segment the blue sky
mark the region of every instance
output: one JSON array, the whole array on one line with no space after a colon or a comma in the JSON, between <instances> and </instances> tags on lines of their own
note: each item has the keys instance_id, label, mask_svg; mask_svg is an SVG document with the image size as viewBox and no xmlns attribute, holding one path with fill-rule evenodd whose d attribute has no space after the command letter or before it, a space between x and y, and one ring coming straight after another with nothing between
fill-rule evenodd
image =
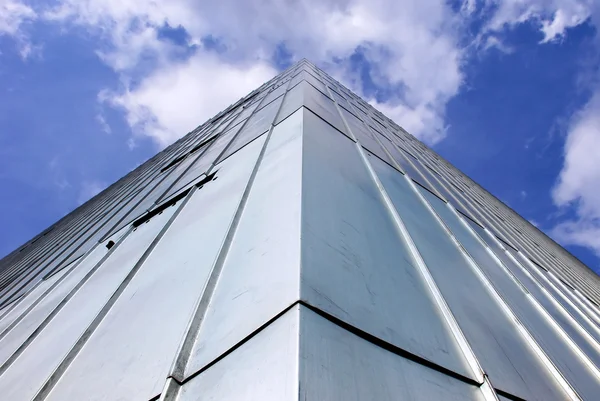
<instances>
[{"instance_id":1,"label":"blue sky","mask_svg":"<svg viewBox=\"0 0 600 401\"><path fill-rule=\"evenodd\" d=\"M171 142L256 87L299 58L308 57L414 134L499 198L564 245L590 267L600 271L600 149L600 37L598 31L600 7L589 1L565 0L398 1L388 0L354 0L279 2L223 0L217 4L180 0L161 3L135 0L58 0L48 1L0 0L0 228L0 257L14 249Z\"/></svg>"}]
</instances>

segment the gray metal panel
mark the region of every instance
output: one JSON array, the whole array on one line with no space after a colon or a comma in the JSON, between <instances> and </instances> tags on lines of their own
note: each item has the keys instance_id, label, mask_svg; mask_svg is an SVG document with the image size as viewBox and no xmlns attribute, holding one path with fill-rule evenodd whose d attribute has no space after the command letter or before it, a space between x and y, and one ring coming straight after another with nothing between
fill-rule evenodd
<instances>
[{"instance_id":1,"label":"gray metal panel","mask_svg":"<svg viewBox=\"0 0 600 401\"><path fill-rule=\"evenodd\" d=\"M163 200L167 199L171 196L200 178L215 162L226 146L228 146L243 125L237 125L237 126L220 135L201 156L167 193L162 198Z\"/></svg>"},{"instance_id":2,"label":"gray metal panel","mask_svg":"<svg viewBox=\"0 0 600 401\"><path fill-rule=\"evenodd\" d=\"M84 348L71 364L52 392L50 400L84 399L91 394L96 394L96 400L135 399L147 400L160 392L196 302L201 296L212 267L229 227L261 145L260 140L255 147L248 147L248 152L240 153L239 158L228 160L220 166L218 179L195 192L160 241L142 267L89 340ZM247 166L242 163L245 156L247 160Z\"/></svg>"},{"instance_id":3,"label":"gray metal panel","mask_svg":"<svg viewBox=\"0 0 600 401\"><path fill-rule=\"evenodd\" d=\"M328 92L326 87L322 81L318 79L310 72L305 70L306 71L302 71L293 78L290 85L293 86L300 80L305 80L308 82L322 93L328 96Z\"/></svg>"},{"instance_id":4,"label":"gray metal panel","mask_svg":"<svg viewBox=\"0 0 600 401\"><path fill-rule=\"evenodd\" d=\"M270 103L262 108L252 115L220 159L221 160L225 159L256 138L268 131L275 118L283 97L281 97L274 100Z\"/></svg>"},{"instance_id":5,"label":"gray metal panel","mask_svg":"<svg viewBox=\"0 0 600 401\"><path fill-rule=\"evenodd\" d=\"M67 269L65 269L52 276L50 279L41 281L38 285L27 294L0 320L0 336L3 336L4 331L11 325L25 312L47 291L58 281L60 280L67 271Z\"/></svg>"},{"instance_id":6,"label":"gray metal panel","mask_svg":"<svg viewBox=\"0 0 600 401\"><path fill-rule=\"evenodd\" d=\"M48 399L83 399L91 392L102 400L125 399L148 399L160 392L196 302L200 298L207 279L247 182L253 164L260 150L260 140L257 145L248 147L221 165L219 179L196 191L177 217L137 274L56 386Z\"/></svg>"},{"instance_id":7,"label":"gray metal panel","mask_svg":"<svg viewBox=\"0 0 600 401\"><path fill-rule=\"evenodd\" d=\"M171 186L179 180L195 161L198 155L193 154L187 157L165 171L157 172L153 180L145 185L134 205L127 213L120 216L124 220L110 231L114 232L123 228L131 224L136 219L154 207L155 204Z\"/></svg>"},{"instance_id":8,"label":"gray metal panel","mask_svg":"<svg viewBox=\"0 0 600 401\"><path fill-rule=\"evenodd\" d=\"M35 337L26 349L0 377L0 391L7 400L29 400L41 387L45 381L73 346L111 296L164 225L175 208L170 208L140 227L126 238L100 267L60 310L47 325L39 336Z\"/></svg>"},{"instance_id":9,"label":"gray metal panel","mask_svg":"<svg viewBox=\"0 0 600 401\"><path fill-rule=\"evenodd\" d=\"M562 291L549 280L537 267L529 268L526 263L521 264L532 276L550 295L556 301L593 337L600 344L600 328L590 315L574 300L574 293L570 298L569 294ZM506 249L518 260L520 255L511 248ZM524 260L527 256L523 256Z\"/></svg>"},{"instance_id":10,"label":"gray metal panel","mask_svg":"<svg viewBox=\"0 0 600 401\"><path fill-rule=\"evenodd\" d=\"M263 104L267 105L268 104L275 99L282 95L286 92L287 85L282 84L278 84L280 85L273 90L265 97L264 102Z\"/></svg>"},{"instance_id":11,"label":"gray metal panel","mask_svg":"<svg viewBox=\"0 0 600 401\"><path fill-rule=\"evenodd\" d=\"M197 371L299 298L300 236L301 166L303 111L299 110L274 129L255 179L209 306L185 372L186 377Z\"/></svg>"},{"instance_id":12,"label":"gray metal panel","mask_svg":"<svg viewBox=\"0 0 600 401\"><path fill-rule=\"evenodd\" d=\"M481 401L485 399L478 386L465 383L385 350L339 327L305 308L301 308L300 317L300 366L299 370L300 384L299 400L357 401L372 400L396 400L429 401L435 400L458 401L474 400Z\"/></svg>"},{"instance_id":13,"label":"gray metal panel","mask_svg":"<svg viewBox=\"0 0 600 401\"><path fill-rule=\"evenodd\" d=\"M596 340L580 325L585 322L577 322L564 308L559 302L559 300L554 298L525 272L522 266L516 264L514 260L503 250L499 246L496 242L489 239L489 237L483 237L494 252L502 261L504 265L539 303L577 345L590 359L594 363L596 367L600 367L600 356L599 352L600 346Z\"/></svg>"},{"instance_id":14,"label":"gray metal panel","mask_svg":"<svg viewBox=\"0 0 600 401\"><path fill-rule=\"evenodd\" d=\"M393 222L378 189L361 160L356 144L306 109L304 116L302 203L302 299L377 337L466 376L472 375L455 340L437 308ZM392 169L401 178L400 173Z\"/></svg>"},{"instance_id":15,"label":"gray metal panel","mask_svg":"<svg viewBox=\"0 0 600 401\"><path fill-rule=\"evenodd\" d=\"M352 110L352 106L350 104L343 96L338 93L336 88L330 88L332 93L335 100L339 105L347 110L347 111Z\"/></svg>"},{"instance_id":16,"label":"gray metal panel","mask_svg":"<svg viewBox=\"0 0 600 401\"><path fill-rule=\"evenodd\" d=\"M341 132L346 134L346 129L333 101L315 88L306 81L302 81L288 91L285 98L281 109L274 123L278 124L301 106L306 106L326 121L335 127Z\"/></svg>"},{"instance_id":17,"label":"gray metal panel","mask_svg":"<svg viewBox=\"0 0 600 401\"><path fill-rule=\"evenodd\" d=\"M340 107L340 111L348 125L349 129L361 145L380 158L393 166L393 162L378 141L374 138L372 133L368 129L359 119L342 107Z\"/></svg>"},{"instance_id":18,"label":"gray metal panel","mask_svg":"<svg viewBox=\"0 0 600 401\"><path fill-rule=\"evenodd\" d=\"M303 86L304 96L304 106L310 109L314 113L327 122L336 128L342 133L349 136L345 127L342 119L333 101L328 97L307 82L303 82L298 85Z\"/></svg>"},{"instance_id":19,"label":"gray metal panel","mask_svg":"<svg viewBox=\"0 0 600 401\"><path fill-rule=\"evenodd\" d=\"M533 350L525 345L517 330L513 329L512 335L504 340L499 344L512 344L510 349L505 352L508 359L495 357L491 359L485 358L489 352L483 353L476 342L472 345L495 386L502 390L526 399L532 399L546 400L567 398L541 360L535 355ZM491 279L493 284L502 288L511 288L517 292L521 291L487 250L448 207L446 204L422 188L422 193L453 234L473 259L480 269ZM500 330L494 329L495 336L500 338ZM514 344L518 344L518 349Z\"/></svg>"},{"instance_id":20,"label":"gray metal panel","mask_svg":"<svg viewBox=\"0 0 600 401\"><path fill-rule=\"evenodd\" d=\"M517 394L539 394L540 400L565 399L559 392L555 392L556 387L548 384L548 374L543 374L543 366L518 333L518 328L504 313L488 292L459 250L411 188L408 181L396 171L383 163L375 160L373 166L417 247L458 323L483 368L488 374L494 385L512 389ZM530 382L539 384L539 390L529 390Z\"/></svg>"},{"instance_id":21,"label":"gray metal panel","mask_svg":"<svg viewBox=\"0 0 600 401\"><path fill-rule=\"evenodd\" d=\"M201 401L216 400L239 401L298 401L298 367L299 359L298 348L299 326L299 307L296 306L272 323L243 345L199 375L183 385L176 400L181 401Z\"/></svg>"},{"instance_id":22,"label":"gray metal panel","mask_svg":"<svg viewBox=\"0 0 600 401\"><path fill-rule=\"evenodd\" d=\"M0 364L4 364L10 357L50 314L69 293L101 259L107 252L106 247L96 247L81 263L75 271L71 274L39 302L34 308L25 315L19 317L19 322L9 332L3 333L0 342Z\"/></svg>"},{"instance_id":23,"label":"gray metal panel","mask_svg":"<svg viewBox=\"0 0 600 401\"><path fill-rule=\"evenodd\" d=\"M492 281L494 286L504 298L515 314L529 331L552 361L581 397L585 399L594 399L598 393L600 386L597 370L587 365L585 360L580 359L580 353L566 341L565 337L551 321L551 315L547 316L529 299L530 295L517 286L515 282L504 278L507 274L500 269L491 269L485 273L492 275ZM472 224L473 228L477 227L476 231L482 230L480 227Z\"/></svg>"},{"instance_id":24,"label":"gray metal panel","mask_svg":"<svg viewBox=\"0 0 600 401\"><path fill-rule=\"evenodd\" d=\"M278 113L274 122L275 125L278 124L289 116L301 107L303 106L304 98L304 85L308 85L304 82L300 82L299 84L289 88L286 94L280 109Z\"/></svg>"}]
</instances>

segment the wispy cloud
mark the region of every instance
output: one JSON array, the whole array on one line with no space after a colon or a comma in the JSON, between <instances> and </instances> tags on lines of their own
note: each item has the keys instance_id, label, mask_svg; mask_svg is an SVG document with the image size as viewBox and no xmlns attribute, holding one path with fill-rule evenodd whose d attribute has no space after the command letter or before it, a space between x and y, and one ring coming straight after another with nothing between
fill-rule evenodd
<instances>
[{"instance_id":1,"label":"wispy cloud","mask_svg":"<svg viewBox=\"0 0 600 401\"><path fill-rule=\"evenodd\" d=\"M181 0L164 3L138 1L64 0L51 10L44 13L44 18L63 24L77 25L103 37L110 44L96 50L102 60L120 74L123 83L120 89L110 88L104 94L103 100L123 110L134 132L152 137L161 147L182 135L200 121L241 96L274 74L270 66L271 59L282 44L297 58L307 57L319 64L333 66L339 79L352 73L350 59L360 46L371 65L375 66L376 84L403 87L402 91L391 95L388 100L380 100L380 105L392 116L404 122L412 133L434 143L446 135L444 119L446 102L457 94L463 81L461 67L466 49L460 44L462 24L459 16L445 1L431 0L401 4L391 0L368 1L364 0L323 2L314 0L284 3L254 0L243 2L229 0L213 3L192 3ZM186 43L177 45L158 34L164 26L179 27L187 33ZM202 42L207 36L218 40L220 52L216 52ZM221 91L208 90L214 87L212 80L220 84ZM355 87L359 94L363 88Z\"/></svg>"},{"instance_id":2,"label":"wispy cloud","mask_svg":"<svg viewBox=\"0 0 600 401\"><path fill-rule=\"evenodd\" d=\"M96 120L100 126L103 132L105 132L107 134L111 134L112 132L112 130L110 126L107 122L103 114L102 113L98 113L96 116Z\"/></svg>"},{"instance_id":3,"label":"wispy cloud","mask_svg":"<svg viewBox=\"0 0 600 401\"><path fill-rule=\"evenodd\" d=\"M575 217L563 221L554 228L553 233L561 243L582 245L591 248L600 256L600 164L597 159L600 154L600 90L598 90L580 112L573 117L569 130L564 150L564 164L553 192L553 199L557 206L564 208L570 208L575 212Z\"/></svg>"},{"instance_id":4,"label":"wispy cloud","mask_svg":"<svg viewBox=\"0 0 600 401\"><path fill-rule=\"evenodd\" d=\"M22 58L27 58L35 50L35 46L31 43L28 37L21 28L23 24L26 24L38 18L37 12L30 6L18 0L0 0L0 36L7 35L14 37Z\"/></svg>"}]
</instances>

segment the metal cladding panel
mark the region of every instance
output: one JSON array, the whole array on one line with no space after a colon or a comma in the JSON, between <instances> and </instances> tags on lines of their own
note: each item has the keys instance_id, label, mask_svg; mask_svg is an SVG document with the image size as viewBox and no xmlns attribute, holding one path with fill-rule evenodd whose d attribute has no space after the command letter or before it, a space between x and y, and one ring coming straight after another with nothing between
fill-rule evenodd
<instances>
[{"instance_id":1,"label":"metal cladding panel","mask_svg":"<svg viewBox=\"0 0 600 401\"><path fill-rule=\"evenodd\" d=\"M504 313L501 308L491 297L488 291L472 269L465 258L413 190L406 179L388 166L375 160L373 166L434 279L485 372L489 375L492 382L501 389L529 396L540 396L539 400L564 399L548 379L549 375L543 373L541 364L520 335L517 327Z\"/></svg>"},{"instance_id":2,"label":"metal cladding panel","mask_svg":"<svg viewBox=\"0 0 600 401\"><path fill-rule=\"evenodd\" d=\"M349 332L304 307L300 310L300 388L298 400L362 401L367 400L387 401L398 400L425 401L437 400L456 401L481 401L485 399L479 387L456 379L390 352Z\"/></svg>"},{"instance_id":3,"label":"metal cladding panel","mask_svg":"<svg viewBox=\"0 0 600 401\"><path fill-rule=\"evenodd\" d=\"M522 265L526 272L525 274L531 282L534 282L543 288L546 298L551 301L556 301L576 322L579 325L600 345L600 327L592 321L588 315L570 298L556 286L536 268L529 268L525 262ZM511 248L506 249L516 260L520 260L518 253Z\"/></svg>"},{"instance_id":4,"label":"metal cladding panel","mask_svg":"<svg viewBox=\"0 0 600 401\"><path fill-rule=\"evenodd\" d=\"M306 70L300 72L292 79L291 86L294 86L298 81L304 80L308 82L317 89L324 94L327 94L327 89L325 85L311 73Z\"/></svg>"},{"instance_id":5,"label":"metal cladding panel","mask_svg":"<svg viewBox=\"0 0 600 401\"><path fill-rule=\"evenodd\" d=\"M350 130L358 142L364 147L374 154L393 166L393 162L380 144L372 135L364 124L353 114L349 112L342 107L339 108L339 109L347 124Z\"/></svg>"},{"instance_id":6,"label":"metal cladding panel","mask_svg":"<svg viewBox=\"0 0 600 401\"><path fill-rule=\"evenodd\" d=\"M13 401L82 400L324 400L597 400L600 389L600 278L502 203L378 111L304 59L197 128L0 261L0 398Z\"/></svg>"},{"instance_id":7,"label":"metal cladding panel","mask_svg":"<svg viewBox=\"0 0 600 401\"><path fill-rule=\"evenodd\" d=\"M483 365L497 388L526 399L537 400L566 399L565 395L543 363L534 353L534 351L525 345L513 324L512 333L504 333L506 340L495 340L501 347L505 344L514 344L504 350L508 359L495 357L489 361L483 358L485 354L479 351L478 342L472 344ZM474 261L492 282L494 286L511 289L517 292L523 292L487 250L459 219L457 215L451 211L443 201L423 189L421 191L433 208ZM496 335L494 337L499 338L501 333L497 330L490 331ZM517 299L521 299L520 294ZM500 355L499 351L496 355Z\"/></svg>"},{"instance_id":8,"label":"metal cladding panel","mask_svg":"<svg viewBox=\"0 0 600 401\"><path fill-rule=\"evenodd\" d=\"M299 306L295 306L253 337L205 371L192 378L182 386L174 400L179 401L200 401L217 400L240 401L299 401L298 395L299 331Z\"/></svg>"},{"instance_id":9,"label":"metal cladding panel","mask_svg":"<svg viewBox=\"0 0 600 401\"><path fill-rule=\"evenodd\" d=\"M135 399L149 399L160 393L195 305L201 295L242 195L262 144L259 140L254 147L249 147L219 167L218 179L193 193L191 197L121 296L87 342L86 346L73 361L48 398L49 400L84 399L89 393L96 394L96 400Z\"/></svg>"},{"instance_id":10,"label":"metal cladding panel","mask_svg":"<svg viewBox=\"0 0 600 401\"><path fill-rule=\"evenodd\" d=\"M223 151L231 142L242 126L243 125L239 125L222 134L215 139L214 140L200 157L196 159L194 163L169 191L162 198L166 199L199 179L212 165L216 164L218 158Z\"/></svg>"},{"instance_id":11,"label":"metal cladding panel","mask_svg":"<svg viewBox=\"0 0 600 401\"><path fill-rule=\"evenodd\" d=\"M282 101L282 97L280 97L263 106L251 116L221 158L221 160L228 157L259 136L267 132L271 126Z\"/></svg>"},{"instance_id":12,"label":"metal cladding panel","mask_svg":"<svg viewBox=\"0 0 600 401\"><path fill-rule=\"evenodd\" d=\"M594 394L598 394L600 387L600 382L597 367L588 365L594 363L593 354L584 356L584 359L591 359L591 363L581 359L581 355L576 348L576 344L572 345L565 341L568 334L561 330L553 320L551 314L544 313L528 298L533 296L518 288L513 281L503 280L499 274L493 278L493 283L516 315L530 332L562 374L575 389L583 399L593 399ZM499 269L500 273L504 273Z\"/></svg>"},{"instance_id":13,"label":"metal cladding panel","mask_svg":"<svg viewBox=\"0 0 600 401\"><path fill-rule=\"evenodd\" d=\"M5 369L5 363L19 348L37 329L48 317L63 300L91 270L95 268L98 262L105 256L108 251L105 247L98 246L81 262L77 269L73 272L46 296L38 300L32 309L27 311L26 314L19 316L16 324L12 323L13 327L7 327L8 330L2 332L0 343L0 359L1 369ZM3 383L3 374L0 378L0 383Z\"/></svg>"},{"instance_id":14,"label":"metal cladding panel","mask_svg":"<svg viewBox=\"0 0 600 401\"><path fill-rule=\"evenodd\" d=\"M522 266L515 261L507 252L501 249L495 241L489 240L488 245L501 260L504 265L510 272L558 325L590 359L596 367L600 367L600 345L597 341L583 326L584 322L577 322L561 304L558 299L554 298L534 280L525 271Z\"/></svg>"},{"instance_id":15,"label":"metal cladding panel","mask_svg":"<svg viewBox=\"0 0 600 401\"><path fill-rule=\"evenodd\" d=\"M417 400L480 401L485 400L478 386L463 382L390 352L349 332L302 306L295 305L284 314L216 363L182 385L175 400L180 401L228 400L242 401L299 400L330 400L334 401L369 400Z\"/></svg>"},{"instance_id":16,"label":"metal cladding panel","mask_svg":"<svg viewBox=\"0 0 600 401\"><path fill-rule=\"evenodd\" d=\"M309 85L303 81L298 84L290 88L287 92L283 101L280 109L274 121L274 125L278 124L289 116L303 106L304 102L304 85Z\"/></svg>"},{"instance_id":17,"label":"metal cladding panel","mask_svg":"<svg viewBox=\"0 0 600 401\"><path fill-rule=\"evenodd\" d=\"M155 217L132 233L121 243L101 266L83 284L62 307L56 308L50 316L46 318L48 322L41 333L33 339L29 345L0 378L0 391L6 399L17 400L31 399L66 357L115 292L168 220L173 210L167 209L163 214Z\"/></svg>"},{"instance_id":18,"label":"metal cladding panel","mask_svg":"<svg viewBox=\"0 0 600 401\"><path fill-rule=\"evenodd\" d=\"M348 110L352 110L352 108L349 102L334 88L330 87L332 95L335 100L340 106L348 111Z\"/></svg>"},{"instance_id":19,"label":"metal cladding panel","mask_svg":"<svg viewBox=\"0 0 600 401\"><path fill-rule=\"evenodd\" d=\"M290 89L283 102L282 107L275 121L276 125L300 107L305 106L333 126L346 135L348 135L342 119L334 103L329 97L306 81L302 81Z\"/></svg>"},{"instance_id":20,"label":"metal cladding panel","mask_svg":"<svg viewBox=\"0 0 600 401\"><path fill-rule=\"evenodd\" d=\"M301 295L303 300L338 317L344 321L408 351L467 376L471 375L456 343L430 296L426 287L383 202L378 189L361 160L357 145L308 110L304 110L302 216L302 254Z\"/></svg>"},{"instance_id":21,"label":"metal cladding panel","mask_svg":"<svg viewBox=\"0 0 600 401\"><path fill-rule=\"evenodd\" d=\"M132 221L144 214L149 210L153 208L155 204L170 187L176 183L179 179L190 167L196 158L188 156L176 164L163 171L159 171L157 176L154 181L146 184L136 201L135 206L129 209L129 212L124 216L124 220L118 224L112 231L116 231L131 224Z\"/></svg>"},{"instance_id":22,"label":"metal cladding panel","mask_svg":"<svg viewBox=\"0 0 600 401\"><path fill-rule=\"evenodd\" d=\"M205 315L185 373L186 377L196 372L297 300L299 296L300 242L300 227L301 173L303 110L299 110L274 128L242 212L217 284Z\"/></svg>"},{"instance_id":23,"label":"metal cladding panel","mask_svg":"<svg viewBox=\"0 0 600 401\"><path fill-rule=\"evenodd\" d=\"M69 269L63 269L47 279L42 281L31 291L25 296L5 311L5 313L0 319L0 339L4 337L6 331L10 330L10 327L14 326L23 314L26 314L40 299L46 292L51 290Z\"/></svg>"}]
</instances>

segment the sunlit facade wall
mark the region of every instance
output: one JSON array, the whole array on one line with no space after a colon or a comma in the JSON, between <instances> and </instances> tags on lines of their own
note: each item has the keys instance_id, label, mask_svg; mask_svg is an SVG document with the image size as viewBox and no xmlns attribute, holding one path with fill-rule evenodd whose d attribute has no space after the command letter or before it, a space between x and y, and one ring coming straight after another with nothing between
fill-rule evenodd
<instances>
[{"instance_id":1,"label":"sunlit facade wall","mask_svg":"<svg viewBox=\"0 0 600 401\"><path fill-rule=\"evenodd\" d=\"M211 400L600 400L600 280L591 270L407 132L308 61L302 60L161 152L85 204L0 261L0 398L4 400L171 400L188 401Z\"/></svg>"}]
</instances>

